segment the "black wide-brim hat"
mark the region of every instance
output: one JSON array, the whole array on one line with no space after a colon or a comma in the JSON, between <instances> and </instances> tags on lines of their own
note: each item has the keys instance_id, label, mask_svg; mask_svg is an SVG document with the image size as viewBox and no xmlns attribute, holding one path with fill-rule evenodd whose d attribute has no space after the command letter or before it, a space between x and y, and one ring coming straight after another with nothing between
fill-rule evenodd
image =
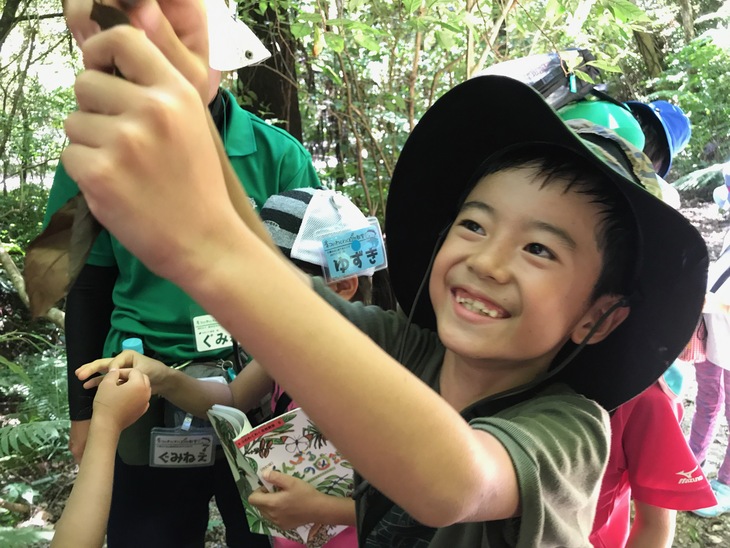
<instances>
[{"instance_id":1,"label":"black wide-brim hat","mask_svg":"<svg viewBox=\"0 0 730 548\"><path fill-rule=\"evenodd\" d=\"M506 148L538 143L562 147L590 161L625 197L634 215L638 236L634 286L629 296L630 312L626 320L602 342L585 346L567 365L548 374L550 382L563 382L610 410L636 396L656 381L677 357L694 332L704 301L708 261L707 248L700 234L680 213L661 201L656 177L643 153L604 128L580 120L568 127L535 90L519 81L504 76L482 76L464 82L446 93L425 113L405 143L394 170L386 210L386 229L391 279L398 302L407 314L412 312L414 324L435 330L436 321L426 285L415 303L420 284L429 273L430 263L443 231L456 216L457 209L479 166L489 157Z\"/></svg>"}]
</instances>

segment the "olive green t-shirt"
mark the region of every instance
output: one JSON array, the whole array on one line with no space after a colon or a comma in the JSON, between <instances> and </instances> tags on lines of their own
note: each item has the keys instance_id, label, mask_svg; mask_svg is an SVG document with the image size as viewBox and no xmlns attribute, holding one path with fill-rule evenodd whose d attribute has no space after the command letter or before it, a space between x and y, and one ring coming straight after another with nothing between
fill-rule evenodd
<instances>
[{"instance_id":1,"label":"olive green t-shirt","mask_svg":"<svg viewBox=\"0 0 730 548\"><path fill-rule=\"evenodd\" d=\"M104 229L95 243L87 262L96 266L116 266L120 271L113 290L114 309L111 318L111 328L104 347L104 356L110 356L119 352L122 340L132 335L143 339L146 351L155 353L170 362L200 358L216 359L231 353L230 347L201 353L196 350L192 321L196 317L207 314L190 297L174 284L153 274ZM321 186L309 154L295 138L286 132L269 124L239 107L232 95L225 91L225 98L231 105L225 131L221 136L232 165L249 196L258 210L269 196L296 188ZM80 191L59 163L49 198L45 221L46 225L52 214ZM149 238L154 240L155 234L149 234Z\"/></svg>"},{"instance_id":2,"label":"olive green t-shirt","mask_svg":"<svg viewBox=\"0 0 730 548\"><path fill-rule=\"evenodd\" d=\"M366 547L492 548L503 547L589 547L588 537L591 531L602 477L608 459L610 435L609 414L595 402L577 394L565 384L552 384L546 386L533 397L487 416L464 412L471 427L488 432L501 442L511 457L519 484L521 517L498 521L466 523L435 529L421 525L395 505L368 536ZM327 289L321 279L315 278L313 285L317 292L386 351L396 357L406 320L399 314L344 301ZM407 332L402 364L438 392L444 349L435 332L411 325ZM369 510L370 495L366 493L357 503L359 528Z\"/></svg>"}]
</instances>

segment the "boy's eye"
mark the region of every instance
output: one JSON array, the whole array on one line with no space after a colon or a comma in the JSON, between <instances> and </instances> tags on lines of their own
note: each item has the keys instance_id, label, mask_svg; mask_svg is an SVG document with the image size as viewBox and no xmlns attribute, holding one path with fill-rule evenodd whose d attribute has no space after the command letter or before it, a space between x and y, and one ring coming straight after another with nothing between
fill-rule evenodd
<instances>
[{"instance_id":1,"label":"boy's eye","mask_svg":"<svg viewBox=\"0 0 730 548\"><path fill-rule=\"evenodd\" d=\"M457 224L472 232L484 234L484 229L476 222L469 219L463 219Z\"/></svg>"},{"instance_id":2,"label":"boy's eye","mask_svg":"<svg viewBox=\"0 0 730 548\"><path fill-rule=\"evenodd\" d=\"M538 243L531 243L526 245L524 249L529 253L537 256L549 259L555 259L555 256L550 249L543 245Z\"/></svg>"}]
</instances>

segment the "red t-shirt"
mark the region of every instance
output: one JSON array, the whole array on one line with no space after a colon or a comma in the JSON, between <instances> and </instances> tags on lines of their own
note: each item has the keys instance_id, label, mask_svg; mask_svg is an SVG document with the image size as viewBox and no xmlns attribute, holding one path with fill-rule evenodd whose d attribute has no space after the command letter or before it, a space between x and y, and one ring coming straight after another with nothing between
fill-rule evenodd
<instances>
[{"instance_id":1,"label":"red t-shirt","mask_svg":"<svg viewBox=\"0 0 730 548\"><path fill-rule=\"evenodd\" d=\"M683 411L681 403L670 398L657 383L642 394L618 408L611 418L612 437L609 461L603 480L592 533L590 539L593 546L603 548L625 546L630 530L630 498L657 507L678 510L690 510L712 506L717 504L713 492L693 454L689 448L679 423Z\"/></svg>"}]
</instances>

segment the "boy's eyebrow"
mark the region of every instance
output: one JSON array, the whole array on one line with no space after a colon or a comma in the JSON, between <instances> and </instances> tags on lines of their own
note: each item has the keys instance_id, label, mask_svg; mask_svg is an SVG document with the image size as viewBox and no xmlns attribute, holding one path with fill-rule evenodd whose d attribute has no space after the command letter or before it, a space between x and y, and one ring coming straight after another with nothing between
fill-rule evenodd
<instances>
[{"instance_id":1,"label":"boy's eyebrow","mask_svg":"<svg viewBox=\"0 0 730 548\"><path fill-rule=\"evenodd\" d=\"M541 221L532 221L527 225L536 229L551 233L558 238L571 250L575 250L577 247L575 240L564 230L552 224Z\"/></svg>"},{"instance_id":2,"label":"boy's eyebrow","mask_svg":"<svg viewBox=\"0 0 730 548\"><path fill-rule=\"evenodd\" d=\"M577 244L573 238L563 229L552 224L542 221L535 220L527 223L527 226L532 229L535 229L547 232L559 238L569 250L574 250L577 248ZM481 201L470 201L463 204L461 211L469 209L475 209L480 210L488 214L494 214L495 211L493 207Z\"/></svg>"}]
</instances>

